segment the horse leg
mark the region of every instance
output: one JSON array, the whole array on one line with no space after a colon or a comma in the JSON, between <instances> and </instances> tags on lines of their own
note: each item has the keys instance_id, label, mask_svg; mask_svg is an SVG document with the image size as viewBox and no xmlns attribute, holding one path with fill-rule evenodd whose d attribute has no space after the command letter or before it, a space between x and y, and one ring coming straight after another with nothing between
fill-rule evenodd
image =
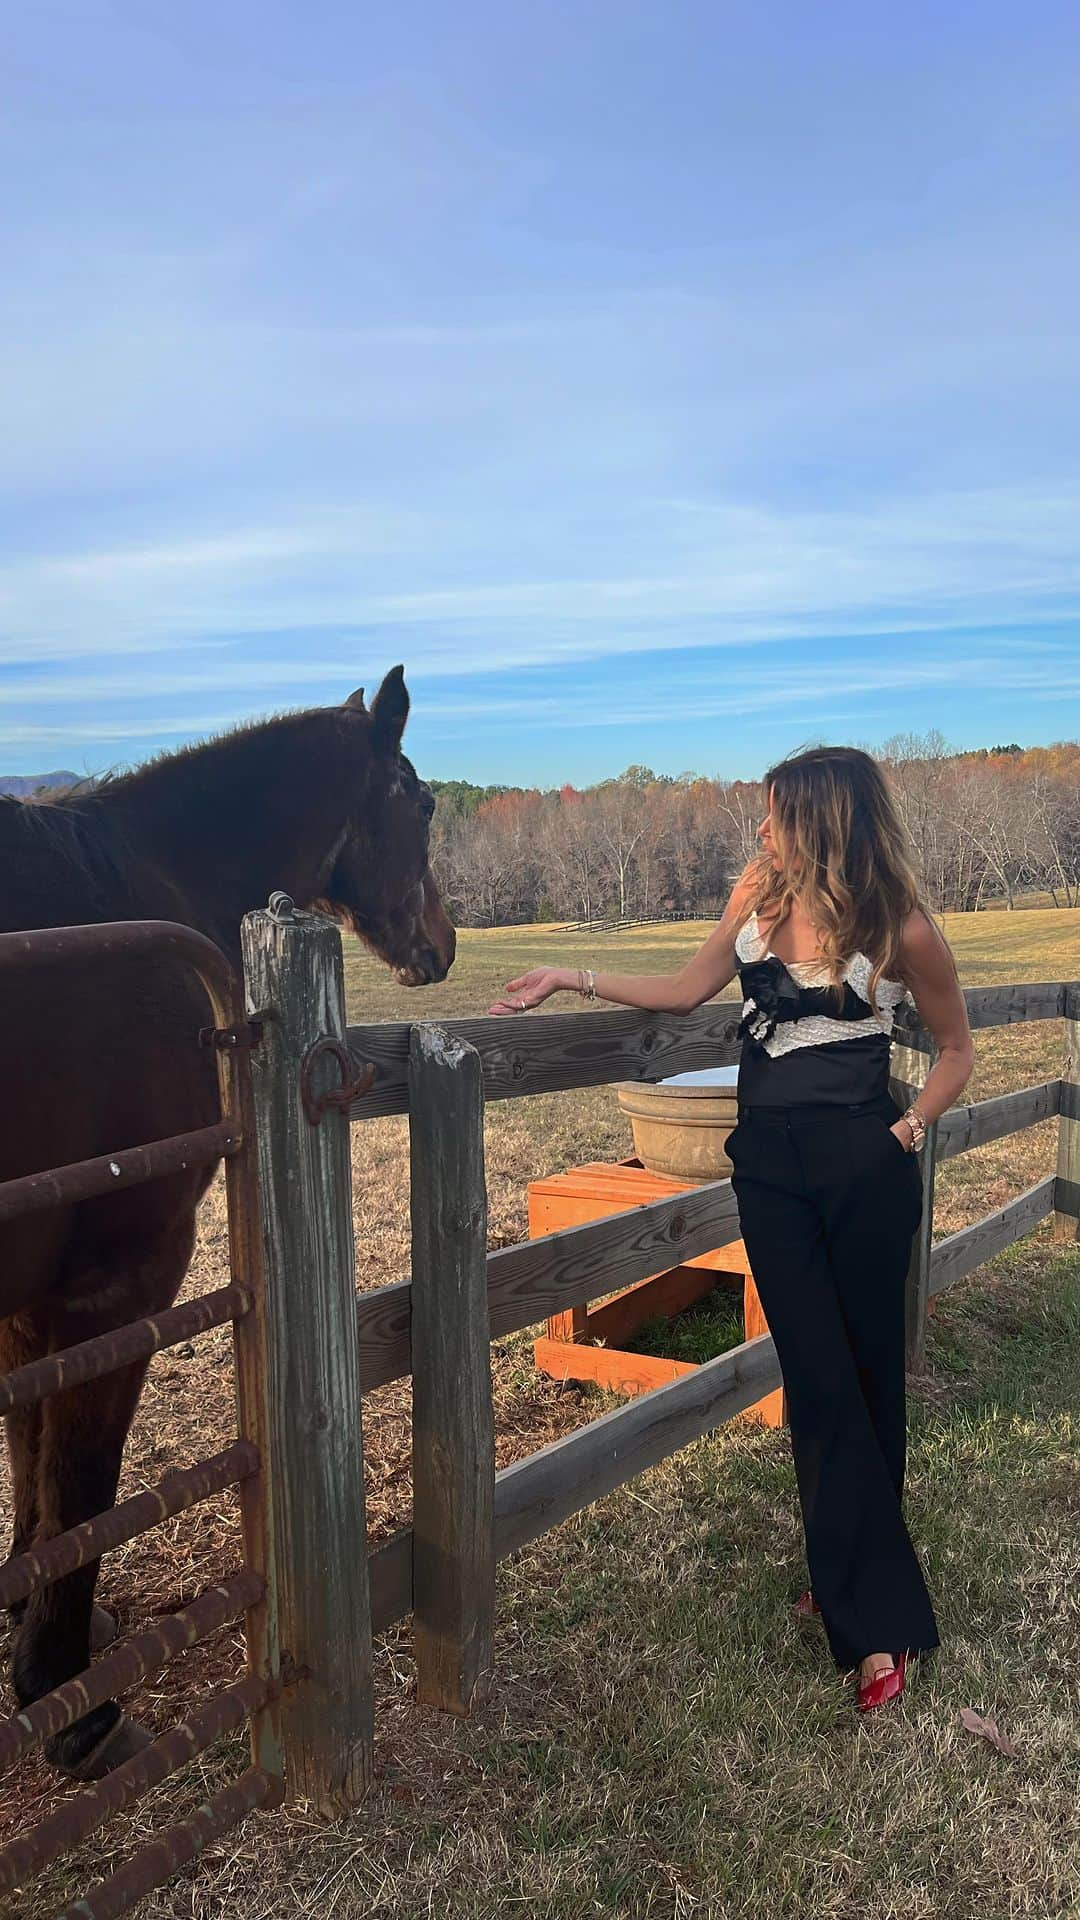
<instances>
[{"instance_id":1,"label":"horse leg","mask_svg":"<svg viewBox=\"0 0 1080 1920\"><path fill-rule=\"evenodd\" d=\"M42 1410L39 1404L10 1410L5 1419L11 1472L13 1521L9 1561L17 1558L34 1546L39 1530L38 1495L39 1459L42 1441ZM101 1652L116 1636L116 1622L104 1608L94 1605L91 1620L91 1652ZM19 1358L12 1359L12 1341L4 1341L4 1370L40 1357L40 1348L30 1351L25 1346ZM24 1597L8 1608L9 1617L16 1627L23 1620L28 1602Z\"/></svg>"},{"instance_id":2,"label":"horse leg","mask_svg":"<svg viewBox=\"0 0 1080 1920\"><path fill-rule=\"evenodd\" d=\"M42 1403L37 1483L38 1541L44 1541L113 1506L124 1447L146 1373L146 1363L140 1362L50 1397ZM69 1262L64 1295L53 1304L50 1346L54 1351L108 1332L138 1314L153 1314L172 1303L189 1261L194 1235L193 1217L140 1244L79 1253ZM95 1618L94 1594L100 1563L93 1562L34 1594L29 1600L13 1658L13 1679L20 1706L26 1706L84 1670L89 1663ZM91 1780L113 1769L146 1744L149 1736L110 1701L86 1714L46 1744L46 1757L64 1771Z\"/></svg>"},{"instance_id":3,"label":"horse leg","mask_svg":"<svg viewBox=\"0 0 1080 1920\"><path fill-rule=\"evenodd\" d=\"M9 1559L15 1559L32 1546L37 1528L37 1474L41 1424L39 1406L13 1409L6 1417L7 1440L11 1474L13 1517ZM25 1612L26 1600L13 1602L8 1611L11 1619L17 1623Z\"/></svg>"},{"instance_id":4,"label":"horse leg","mask_svg":"<svg viewBox=\"0 0 1080 1920\"><path fill-rule=\"evenodd\" d=\"M12 1495L12 1533L9 1559L15 1559L34 1543L38 1523L37 1480L41 1425L40 1404L12 1409L6 1416L5 1423L10 1464ZM46 1334L30 1317L10 1318L0 1329L0 1372L6 1373L40 1358L46 1350ZM18 1600L8 1611L13 1622L21 1620L27 1602Z\"/></svg>"},{"instance_id":5,"label":"horse leg","mask_svg":"<svg viewBox=\"0 0 1080 1920\"><path fill-rule=\"evenodd\" d=\"M106 1378L52 1397L44 1404L39 1459L39 1540L45 1540L110 1507L114 1502L125 1442L145 1375L145 1365L140 1362ZM19 1704L24 1707L83 1671L89 1664L93 1641L100 1643L102 1610L93 1606L99 1563L94 1562L35 1592L27 1603L14 1654L13 1679ZM146 1744L146 1736L110 1701L86 1714L46 1744L46 1758L66 1772L95 1779Z\"/></svg>"}]
</instances>

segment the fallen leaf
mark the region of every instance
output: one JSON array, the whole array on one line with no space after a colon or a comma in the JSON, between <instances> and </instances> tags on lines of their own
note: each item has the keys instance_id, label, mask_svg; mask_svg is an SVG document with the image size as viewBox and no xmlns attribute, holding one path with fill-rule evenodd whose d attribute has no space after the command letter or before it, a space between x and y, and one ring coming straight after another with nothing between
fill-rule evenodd
<instances>
[{"instance_id":1,"label":"fallen leaf","mask_svg":"<svg viewBox=\"0 0 1080 1920\"><path fill-rule=\"evenodd\" d=\"M1020 1758L1019 1749L1005 1736L1001 1733L995 1721L982 1715L970 1708L966 1707L960 1710L960 1720L967 1731L985 1740L998 1751L1009 1758Z\"/></svg>"}]
</instances>

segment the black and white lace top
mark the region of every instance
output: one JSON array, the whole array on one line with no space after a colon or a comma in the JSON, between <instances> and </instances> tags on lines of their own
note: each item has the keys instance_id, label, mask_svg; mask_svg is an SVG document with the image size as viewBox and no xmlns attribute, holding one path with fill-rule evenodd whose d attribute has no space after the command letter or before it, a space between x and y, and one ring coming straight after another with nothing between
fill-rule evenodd
<instances>
[{"instance_id":1,"label":"black and white lace top","mask_svg":"<svg viewBox=\"0 0 1080 1920\"><path fill-rule=\"evenodd\" d=\"M734 946L741 972L750 975L743 1011L745 1029L773 1059L799 1049L891 1033L894 1010L908 995L904 984L881 978L876 987L876 1008L870 1002L871 961L859 951L848 960L842 980L866 1007L862 1014L853 1006L849 995L843 1014L816 1011L772 1020L766 1007L758 1007L753 996L753 970L762 962L776 958L770 954L755 913L740 929ZM811 963L778 962L776 970L786 972L799 988L828 988L828 971Z\"/></svg>"}]
</instances>

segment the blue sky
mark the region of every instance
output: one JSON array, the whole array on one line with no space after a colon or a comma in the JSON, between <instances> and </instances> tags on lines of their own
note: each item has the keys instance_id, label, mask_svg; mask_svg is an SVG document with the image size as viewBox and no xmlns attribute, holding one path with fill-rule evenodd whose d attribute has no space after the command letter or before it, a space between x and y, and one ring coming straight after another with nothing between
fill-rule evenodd
<instances>
[{"instance_id":1,"label":"blue sky","mask_svg":"<svg viewBox=\"0 0 1080 1920\"><path fill-rule=\"evenodd\" d=\"M98 770L280 707L329 703L403 660L414 698L409 750L428 775L542 783L597 780L630 763L747 776L809 738L870 741L935 725L957 746L1059 739L1080 732L1080 251L1078 245L1080 18L1069 4L725 4L725 0L397 1L394 7L308 1L37 0L0 22L3 297L0 321L0 771Z\"/></svg>"}]
</instances>

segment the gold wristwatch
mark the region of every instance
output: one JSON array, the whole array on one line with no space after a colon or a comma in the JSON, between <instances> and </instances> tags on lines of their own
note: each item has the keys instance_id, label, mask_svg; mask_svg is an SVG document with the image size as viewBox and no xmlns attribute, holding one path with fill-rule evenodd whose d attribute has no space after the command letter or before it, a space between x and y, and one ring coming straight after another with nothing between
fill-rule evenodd
<instances>
[{"instance_id":1,"label":"gold wristwatch","mask_svg":"<svg viewBox=\"0 0 1080 1920\"><path fill-rule=\"evenodd\" d=\"M912 1103L900 1117L909 1124L912 1135L911 1151L916 1152L921 1150L925 1142L927 1123L926 1117L916 1103Z\"/></svg>"}]
</instances>

